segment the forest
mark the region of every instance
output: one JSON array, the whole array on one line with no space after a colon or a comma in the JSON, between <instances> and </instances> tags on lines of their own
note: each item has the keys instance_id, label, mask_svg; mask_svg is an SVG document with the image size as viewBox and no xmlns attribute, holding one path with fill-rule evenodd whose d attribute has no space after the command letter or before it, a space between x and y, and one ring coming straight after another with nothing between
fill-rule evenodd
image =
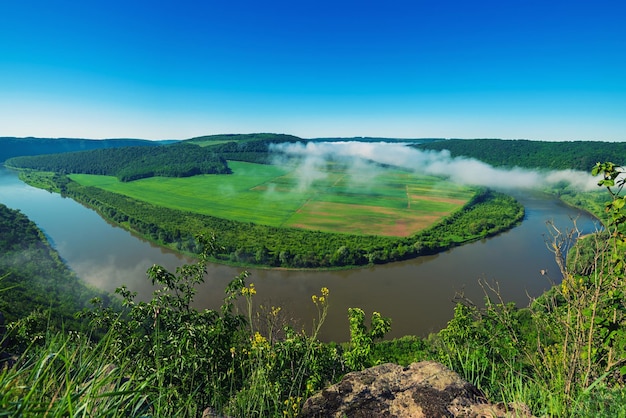
<instances>
[{"instance_id":1,"label":"forest","mask_svg":"<svg viewBox=\"0 0 626 418\"><path fill-rule=\"evenodd\" d=\"M90 306L88 301L94 297L101 297L109 305L111 297L94 288L89 287L67 267L56 251L50 246L44 235L35 224L19 211L11 209L0 203L0 288L11 296L0 298L0 310L8 321L14 321L28 314L28 320L37 324L42 329L80 329L80 322L74 316L77 310Z\"/></svg>"},{"instance_id":2,"label":"forest","mask_svg":"<svg viewBox=\"0 0 626 418\"><path fill-rule=\"evenodd\" d=\"M101 149L72 153L64 153L48 155L13 157L5 162L7 166L34 170L54 172L64 174L78 173L107 175L116 176L120 181L125 182L155 176L178 177L187 177L199 174L226 174L230 172L226 160L210 149L186 143L177 143L155 147L128 147Z\"/></svg>"},{"instance_id":3,"label":"forest","mask_svg":"<svg viewBox=\"0 0 626 418\"><path fill-rule=\"evenodd\" d=\"M474 158L494 166L499 166L550 169L573 169L588 172L597 162L608 161L614 161L619 164L626 164L626 143L620 142L570 141L558 142L519 140L482 139L452 139L413 145L418 148L432 150L449 150L452 157L467 157Z\"/></svg>"},{"instance_id":4,"label":"forest","mask_svg":"<svg viewBox=\"0 0 626 418\"><path fill-rule=\"evenodd\" d=\"M263 134L249 134L245 135L221 135L192 138L188 142L208 147L212 150L228 160L243 161L255 163L266 164L271 163L271 158L269 154L269 145L273 143L283 143L308 142L304 139L289 135Z\"/></svg>"},{"instance_id":5,"label":"forest","mask_svg":"<svg viewBox=\"0 0 626 418\"><path fill-rule=\"evenodd\" d=\"M137 139L106 139L102 140L67 138L30 138L0 137L0 163L12 157L63 153L106 148L114 148L134 146L155 146L173 142L171 141L153 141Z\"/></svg>"}]
</instances>

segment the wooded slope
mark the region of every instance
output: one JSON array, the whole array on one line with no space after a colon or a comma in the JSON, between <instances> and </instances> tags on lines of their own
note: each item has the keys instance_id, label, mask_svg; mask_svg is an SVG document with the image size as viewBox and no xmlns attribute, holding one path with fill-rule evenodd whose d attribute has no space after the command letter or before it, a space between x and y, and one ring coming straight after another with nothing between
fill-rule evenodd
<instances>
[{"instance_id":1,"label":"wooded slope","mask_svg":"<svg viewBox=\"0 0 626 418\"><path fill-rule=\"evenodd\" d=\"M69 138L32 138L0 137L0 163L12 157L63 153L105 148L115 148L133 146L156 146L171 142L172 141L153 141L137 139L109 139L101 140Z\"/></svg>"},{"instance_id":2,"label":"wooded slope","mask_svg":"<svg viewBox=\"0 0 626 418\"><path fill-rule=\"evenodd\" d=\"M610 142L582 141L556 142L521 140L479 139L452 139L414 145L420 149L437 150L449 150L453 158L462 156L474 158L494 166L515 166L529 168L565 169L573 169L585 171L590 171L596 162L612 161L618 164L626 164L626 143Z\"/></svg>"},{"instance_id":3,"label":"wooded slope","mask_svg":"<svg viewBox=\"0 0 626 418\"><path fill-rule=\"evenodd\" d=\"M221 157L210 149L187 143L177 143L156 147L129 147L109 149L100 149L80 152L35 156L26 156L11 158L5 162L8 166L67 174L92 174L116 176L120 181L130 181L155 176L178 177L186 177L201 174L226 174L230 173L225 159Z\"/></svg>"}]
</instances>

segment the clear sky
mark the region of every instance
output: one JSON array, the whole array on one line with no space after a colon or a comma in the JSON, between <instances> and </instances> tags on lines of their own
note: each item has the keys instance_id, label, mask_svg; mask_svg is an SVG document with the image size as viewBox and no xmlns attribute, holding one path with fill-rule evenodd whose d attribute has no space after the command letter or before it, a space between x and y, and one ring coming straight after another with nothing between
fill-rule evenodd
<instances>
[{"instance_id":1,"label":"clear sky","mask_svg":"<svg viewBox=\"0 0 626 418\"><path fill-rule=\"evenodd\" d=\"M0 2L0 136L178 139L210 134L263 132L286 133L306 138L330 136L517 138L544 140L626 140L626 1L494 0L327 1L155 0L4 0Z\"/></svg>"}]
</instances>

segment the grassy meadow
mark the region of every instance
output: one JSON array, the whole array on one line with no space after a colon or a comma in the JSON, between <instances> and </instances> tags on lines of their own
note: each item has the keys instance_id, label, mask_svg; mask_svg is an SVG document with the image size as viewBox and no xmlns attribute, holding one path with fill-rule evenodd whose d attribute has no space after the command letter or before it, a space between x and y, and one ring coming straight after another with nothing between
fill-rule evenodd
<instances>
[{"instance_id":1,"label":"grassy meadow","mask_svg":"<svg viewBox=\"0 0 626 418\"><path fill-rule=\"evenodd\" d=\"M72 174L71 179L85 186L93 186L165 207L199 213L227 219L280 227L293 227L325 231L404 237L429 226L463 206L474 194L474 189L445 182L435 177L423 176L392 169L362 171L355 175L346 167L331 164L312 170L297 166L266 165L229 161L233 175L202 175L184 178L155 177L123 183L111 176Z\"/></svg>"}]
</instances>

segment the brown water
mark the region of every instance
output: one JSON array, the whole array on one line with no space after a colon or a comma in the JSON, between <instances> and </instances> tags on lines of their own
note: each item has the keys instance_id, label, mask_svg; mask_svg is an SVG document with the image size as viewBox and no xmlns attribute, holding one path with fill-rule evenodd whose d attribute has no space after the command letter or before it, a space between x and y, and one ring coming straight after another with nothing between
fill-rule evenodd
<instances>
[{"instance_id":1,"label":"brown water","mask_svg":"<svg viewBox=\"0 0 626 418\"><path fill-rule=\"evenodd\" d=\"M572 226L571 217L578 217L578 223L588 231L595 230L595 224L589 216L565 205L553 197L538 193L524 192L515 195L526 206L526 217L521 225L496 237L465 245L434 256L424 257L404 262L345 271L319 272L251 269L249 282L254 282L257 289L256 301L267 306L281 306L286 315L309 331L317 314L310 297L324 286L330 288L330 309L321 337L326 340L345 341L348 337L347 307L362 307L368 317L373 310L392 318L392 331L388 336L397 337L409 334L424 336L443 327L453 314L452 300L457 292L463 291L466 296L478 303L483 300L483 293L478 283L479 278L498 283L505 300L526 306L530 297L537 296L550 286L549 279L560 281L558 269L543 240L547 230L545 222L551 220L565 228ZM124 284L144 299L149 297L153 289L145 273L151 265L158 264L172 270L190 260L141 240L130 233L106 222L93 211L73 201L22 183L13 172L0 167L0 202L25 214L43 230L65 261L84 280L104 290L111 291ZM227 283L244 269L210 264L206 281L200 288L196 299L198 307L216 309L220 306ZM548 276L541 276L541 269L548 271Z\"/></svg>"}]
</instances>

